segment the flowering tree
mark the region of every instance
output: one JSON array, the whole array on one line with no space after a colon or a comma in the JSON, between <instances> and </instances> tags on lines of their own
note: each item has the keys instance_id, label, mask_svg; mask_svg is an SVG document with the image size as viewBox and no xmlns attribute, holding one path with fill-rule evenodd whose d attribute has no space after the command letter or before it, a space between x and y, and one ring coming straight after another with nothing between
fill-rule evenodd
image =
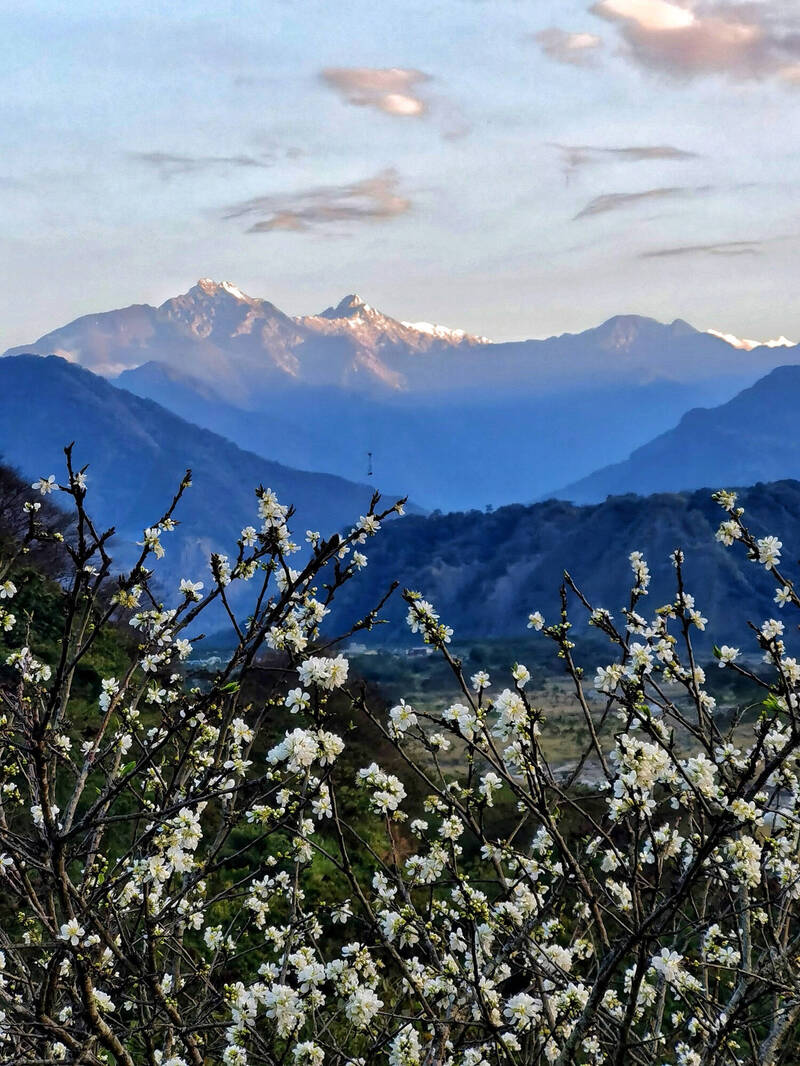
<instances>
[{"instance_id":1,"label":"flowering tree","mask_svg":"<svg viewBox=\"0 0 800 1066\"><path fill-rule=\"evenodd\" d=\"M682 554L675 551L676 598L643 617L650 573L641 554L632 554L633 587L619 625L564 576L561 617L549 623L534 611L529 624L552 642L585 719L585 747L566 774L548 764L544 712L528 698L528 669L518 663L499 687L481 670L468 679L450 649L451 632L421 595L406 590L409 624L452 668L454 702L438 711L401 703L387 712L348 677L348 663L318 629L338 588L367 563L360 547L396 508L380 511L378 497L346 536L307 533L308 548L295 569L288 511L267 488L256 490L258 525L244 530L230 559L215 553L203 583L189 575L165 602L154 592L153 573L189 482L188 474L167 512L144 532L140 559L129 573L115 575L108 551L110 532L97 530L86 509L86 472L74 469L68 448L66 483L42 477L33 490L70 496L77 518L67 538L40 519L38 502L25 501L26 525L0 569L0 626L19 640L7 660L16 680L0 689L1 1061L183 1066L303 1063L475 1066L545 1063L768 1064L797 1061L800 975L798 820L799 664L785 651L782 623L770 619L753 633L767 668L749 668L734 647L715 648L719 664L753 687L756 712L722 720L696 659L691 636L706 623L683 584ZM16 568L33 545L62 541L72 568L63 590L59 655L45 663L31 649L32 620L14 616ZM72 713L75 677L101 635L123 622L135 635L126 669L103 679L95 714L78 729ZM777 606L800 607L774 537L753 539L732 494L719 493L726 516L717 537L742 548L775 578ZM222 606L237 645L209 685L192 688L182 668L210 605ZM578 663L569 616L574 604L609 639L609 661L588 684ZM347 722L370 728L375 761L349 757ZM253 591L246 620L231 607L231 586L248 583ZM268 691L247 686L266 661L275 679ZM381 603L350 632L378 621ZM442 756L451 745L461 755L456 768Z\"/></svg>"}]
</instances>

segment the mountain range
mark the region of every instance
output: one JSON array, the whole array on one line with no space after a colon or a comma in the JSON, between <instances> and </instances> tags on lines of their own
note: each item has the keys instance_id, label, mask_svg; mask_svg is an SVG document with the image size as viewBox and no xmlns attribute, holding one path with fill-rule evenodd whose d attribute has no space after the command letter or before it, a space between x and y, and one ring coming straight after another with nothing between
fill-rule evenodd
<instances>
[{"instance_id":1,"label":"mountain range","mask_svg":"<svg viewBox=\"0 0 800 1066\"><path fill-rule=\"evenodd\" d=\"M699 331L679 318L668 325L637 315L619 315L584 333L500 343L430 323L398 321L352 293L319 313L297 317L289 316L267 300L248 296L232 283L205 279L159 306L137 305L82 317L28 344L7 350L6 354L56 354L110 378L153 361L190 380L203 383L219 396L242 407L257 409L272 390L285 386L335 387L375 395L469 392L491 386L496 394L508 389L542 395L565 388L585 386L587 374L601 374L603 383L647 384L655 382L697 383L721 376L755 377L784 360L769 342L759 346L719 332Z\"/></svg>"},{"instance_id":2,"label":"mountain range","mask_svg":"<svg viewBox=\"0 0 800 1066\"><path fill-rule=\"evenodd\" d=\"M186 293L155 307L141 305L84 317L5 354L56 354L98 373L251 451L290 466L363 481L372 465L376 485L411 495L428 509L451 510L529 500L557 492L605 466L625 460L634 449L673 427L689 408L722 403L795 354L795 348L759 346L698 330L679 319L667 325L639 316L618 316L591 330L539 340L500 343L428 323L410 323L391 318L352 294L318 314L292 318L267 301L247 296L234 285L202 279Z\"/></svg>"},{"instance_id":3,"label":"mountain range","mask_svg":"<svg viewBox=\"0 0 800 1066\"><path fill-rule=\"evenodd\" d=\"M233 284L202 279L186 293L170 299L158 307L138 305L81 318L7 354L58 354L109 378L152 361L211 387L218 396L245 407L257 407L274 388L289 385L334 386L368 392L405 389L422 355L482 345L486 340L423 323L416 325L396 321L366 304L356 295L347 296L337 305L310 316L290 317L267 300L249 297Z\"/></svg>"},{"instance_id":4,"label":"mountain range","mask_svg":"<svg viewBox=\"0 0 800 1066\"><path fill-rule=\"evenodd\" d=\"M761 346L700 332L680 320L667 325L633 316L621 316L582 334L502 345L442 327L392 320L352 296L317 315L296 319L225 284L204 282L159 308L137 307L81 319L29 346L35 354L9 354L0 361L0 456L31 479L63 470L63 446L75 439L77 463L89 462L90 505L99 523L117 527L117 561L126 564L144 528L159 516L187 466L195 473L160 573L167 587L185 577L204 579L210 550L230 551L241 528L255 521L254 487L267 484L297 509L294 530L348 528L365 509L374 485L452 513L405 518L370 543L367 576L345 594L338 610L358 614L395 578L422 590L463 635L505 636L518 631L533 608L557 610L557 576L566 565L598 601L609 605L625 586L627 552L640 548L652 556L654 600L670 597L669 551L680 545L688 552L688 579L704 591L706 614L725 625L739 602L753 603L756 614L770 610L772 587L759 570L723 552L712 536L719 515L709 496L714 487L752 486L743 496L758 528L800 543L800 451L793 432L800 403L800 365L789 365L797 350L781 342ZM367 452L375 462L375 476L367 477ZM515 503L484 514L485 504ZM387 608L399 620L400 605Z\"/></svg>"}]
</instances>

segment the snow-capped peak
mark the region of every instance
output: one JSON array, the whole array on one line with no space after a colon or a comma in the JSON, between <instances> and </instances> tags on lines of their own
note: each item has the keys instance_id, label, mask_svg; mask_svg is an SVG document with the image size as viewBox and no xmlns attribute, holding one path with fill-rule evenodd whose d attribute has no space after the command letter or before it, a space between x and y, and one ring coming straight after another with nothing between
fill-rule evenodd
<instances>
[{"instance_id":1,"label":"snow-capped peak","mask_svg":"<svg viewBox=\"0 0 800 1066\"><path fill-rule=\"evenodd\" d=\"M386 342L408 344L416 351L428 351L436 340L455 347L465 343L471 345L493 343L486 337L472 335L461 329L454 329L425 321L410 322L396 320L367 303L355 292L344 297L337 305L329 307L317 314L298 320L316 329L320 328L322 319L331 324L322 328L328 331L344 327L365 339L370 337L369 344Z\"/></svg>"},{"instance_id":2,"label":"snow-capped peak","mask_svg":"<svg viewBox=\"0 0 800 1066\"><path fill-rule=\"evenodd\" d=\"M221 288L236 299L242 300L246 300L249 298L237 286L227 281L223 281L221 284Z\"/></svg>"},{"instance_id":3,"label":"snow-capped peak","mask_svg":"<svg viewBox=\"0 0 800 1066\"><path fill-rule=\"evenodd\" d=\"M783 336L777 338L764 341L745 338L741 338L733 334L723 332L713 329L707 329L705 332L721 339L735 348L743 350L750 351L758 347L776 348L783 347L793 347L798 343Z\"/></svg>"},{"instance_id":4,"label":"snow-capped peak","mask_svg":"<svg viewBox=\"0 0 800 1066\"><path fill-rule=\"evenodd\" d=\"M348 318L370 313L377 314L376 310L363 300L357 293L347 294L336 306L330 306L316 316L333 320Z\"/></svg>"},{"instance_id":5,"label":"snow-capped peak","mask_svg":"<svg viewBox=\"0 0 800 1066\"><path fill-rule=\"evenodd\" d=\"M210 278L201 278L197 283L196 288L198 288L208 295L216 295L223 291L235 299L244 302L251 302L251 298L246 295L240 288L231 282L227 281L217 282Z\"/></svg>"},{"instance_id":6,"label":"snow-capped peak","mask_svg":"<svg viewBox=\"0 0 800 1066\"><path fill-rule=\"evenodd\" d=\"M473 342L485 344L492 343L489 338L482 336L474 336L461 329L455 329L436 324L423 321L416 322L402 321L401 325L409 329L438 338L457 341L469 337Z\"/></svg>"}]
</instances>

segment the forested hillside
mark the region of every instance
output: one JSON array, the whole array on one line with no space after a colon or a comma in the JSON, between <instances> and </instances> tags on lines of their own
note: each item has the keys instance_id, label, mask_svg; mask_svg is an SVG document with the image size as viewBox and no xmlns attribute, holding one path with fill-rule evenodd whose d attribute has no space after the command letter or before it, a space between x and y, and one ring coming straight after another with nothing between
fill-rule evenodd
<instances>
[{"instance_id":1,"label":"forested hillside","mask_svg":"<svg viewBox=\"0 0 800 1066\"><path fill-rule=\"evenodd\" d=\"M757 623L775 613L774 582L740 553L733 554L714 538L722 516L708 489L690 493L613 497L601 504L583 506L552 500L530 506L509 506L487 514L477 511L420 518L411 516L387 529L369 545L369 582L354 583L339 596L339 611L356 613L367 605L368 593L396 579L427 597L460 638L518 635L524 630L529 612L539 609L552 621L558 612L560 575L566 568L593 602L617 613L623 604L620 598L631 578L627 555L637 549L645 554L653 575L647 610L674 597L674 571L668 554L679 546L686 554L686 583L710 625L696 639L720 643L745 637L748 617ZM784 542L784 558L795 559L800 552L800 483L788 480L746 488L740 493L746 516L759 535L776 534ZM373 638L389 644L410 638L402 622L406 608L398 596L383 612L392 624L377 628Z\"/></svg>"}]
</instances>

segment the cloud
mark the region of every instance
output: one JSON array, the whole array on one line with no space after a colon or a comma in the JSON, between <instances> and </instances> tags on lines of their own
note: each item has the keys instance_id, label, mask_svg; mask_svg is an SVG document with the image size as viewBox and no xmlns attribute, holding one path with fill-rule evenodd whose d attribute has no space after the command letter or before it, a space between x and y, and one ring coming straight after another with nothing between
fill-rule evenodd
<instances>
[{"instance_id":1,"label":"cloud","mask_svg":"<svg viewBox=\"0 0 800 1066\"><path fill-rule=\"evenodd\" d=\"M669 145L605 147L585 145L568 145L556 143L551 146L558 149L561 154L565 172L568 178L581 167L608 162L637 162L659 160L677 161L700 158L697 153Z\"/></svg>"},{"instance_id":2,"label":"cloud","mask_svg":"<svg viewBox=\"0 0 800 1066\"><path fill-rule=\"evenodd\" d=\"M194 156L153 151L129 153L129 157L140 163L151 167L156 170L163 179L168 180L177 176L202 172L225 170L233 168L265 168L272 165L271 160L245 155L223 156Z\"/></svg>"},{"instance_id":3,"label":"cloud","mask_svg":"<svg viewBox=\"0 0 800 1066\"><path fill-rule=\"evenodd\" d=\"M552 27L534 34L533 38L540 46L542 51L553 60L575 66L588 66L595 62L597 52L602 45L601 39L596 35L585 32L569 32L556 27Z\"/></svg>"},{"instance_id":4,"label":"cloud","mask_svg":"<svg viewBox=\"0 0 800 1066\"><path fill-rule=\"evenodd\" d=\"M629 58L640 65L684 78L717 74L740 80L776 77L791 85L800 82L800 14L787 14L785 5L722 0L600 0L591 9L593 13L618 24Z\"/></svg>"},{"instance_id":5,"label":"cloud","mask_svg":"<svg viewBox=\"0 0 800 1066\"><path fill-rule=\"evenodd\" d=\"M639 258L645 259L654 258L664 258L703 255L729 256L752 255L760 254L764 242L756 240L747 240L691 245L675 246L647 251L640 253Z\"/></svg>"},{"instance_id":6,"label":"cloud","mask_svg":"<svg viewBox=\"0 0 800 1066\"><path fill-rule=\"evenodd\" d=\"M701 187L663 187L630 193L611 193L599 195L593 199L579 212L574 216L574 220L618 210L640 202L657 201L685 197L709 190L709 186Z\"/></svg>"},{"instance_id":7,"label":"cloud","mask_svg":"<svg viewBox=\"0 0 800 1066\"><path fill-rule=\"evenodd\" d=\"M294 193L254 198L230 207L224 217L230 219L263 216L249 226L248 233L261 233L279 231L304 231L337 223L386 221L403 214L411 208L411 201L399 192L399 177L395 170L389 169L361 181L335 186L325 186Z\"/></svg>"},{"instance_id":8,"label":"cloud","mask_svg":"<svg viewBox=\"0 0 800 1066\"><path fill-rule=\"evenodd\" d=\"M350 104L363 107L373 107L389 115L401 117L420 117L426 112L427 106L417 90L417 86L430 80L428 75L418 70L399 68L327 68L320 73L324 83L336 91Z\"/></svg>"},{"instance_id":9,"label":"cloud","mask_svg":"<svg viewBox=\"0 0 800 1066\"><path fill-rule=\"evenodd\" d=\"M642 27L652 31L679 30L692 26L695 21L695 16L685 5L665 0L601 0L594 9L597 13L613 17L632 20Z\"/></svg>"}]
</instances>

